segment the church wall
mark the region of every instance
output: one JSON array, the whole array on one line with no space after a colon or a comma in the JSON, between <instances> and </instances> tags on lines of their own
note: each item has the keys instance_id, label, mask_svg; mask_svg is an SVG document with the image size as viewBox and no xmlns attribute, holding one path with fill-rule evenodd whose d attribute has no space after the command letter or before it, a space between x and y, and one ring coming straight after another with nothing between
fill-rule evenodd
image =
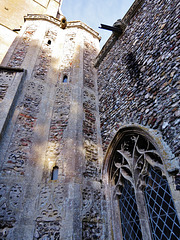
<instances>
[{"instance_id":1,"label":"church wall","mask_svg":"<svg viewBox=\"0 0 180 240\"><path fill-rule=\"evenodd\" d=\"M160 148L162 155L166 159L167 178L171 188L178 213L180 213L179 205L179 177L177 173L178 163L178 126L180 113L178 109L178 54L179 34L177 29L178 1L157 0L153 1L145 0L143 4L129 21L125 18L126 29L118 39L113 33L114 45L107 49L106 55L96 70L93 66L94 60L99 50L99 35L83 23L79 21L69 22L63 30L59 19L45 15L32 14L26 17L26 21L2 62L0 69L0 107L1 111L0 128L0 238L17 240L22 239L36 240L41 239L87 240L92 239L120 239L119 235L113 235L113 226L111 216L111 211L114 207L109 196L112 189L104 180L103 172L103 150L105 155L118 130L122 130L124 126L135 126L150 135ZM119 231L118 214L115 223L115 228ZM46 1L37 0L36 2L45 3ZM58 168L58 176L54 173Z\"/></svg>"},{"instance_id":2,"label":"church wall","mask_svg":"<svg viewBox=\"0 0 180 240\"><path fill-rule=\"evenodd\" d=\"M179 154L179 119L180 113L178 108L179 102L178 93L179 89L178 74L179 59L178 54L179 42L178 19L178 1L154 0L156 1L144 1L142 7L138 9L135 15L127 25L125 31L118 39L102 61L98 69L98 82L100 118L103 149L105 153L109 144L118 130L120 126L131 124L137 124L148 127L155 130L161 134L165 143L170 147L172 155L170 160L175 164L174 168L178 167L173 160L178 158ZM176 175L176 188L179 189L178 183L180 178ZM167 153L170 150L166 149Z\"/></svg>"},{"instance_id":3,"label":"church wall","mask_svg":"<svg viewBox=\"0 0 180 240\"><path fill-rule=\"evenodd\" d=\"M179 193L180 187L179 183L180 176L178 172L179 166L179 118L180 114L179 107L179 58L178 54L179 48L178 12L179 6L179 1L156 0L152 1L145 0L140 7L136 9L133 17L129 15L131 11L125 15L123 20L127 26L123 34L118 37L113 33L99 54L95 65L98 70L98 82L99 104L102 145L104 153L104 165L103 180L105 187L105 192L107 203L108 220L107 221L107 228L109 228L109 239L119 239L119 207L115 205L112 199L113 186L108 174L109 169L107 169L109 157L113 150L113 146L118 138L114 138L120 129L127 127L141 129L151 136L157 147L162 154L163 162L167 171L166 174L176 208L177 213L180 217L180 202ZM144 222L141 227L144 234L147 232ZM146 209L146 206L141 203L142 209ZM136 201L141 201L138 197Z\"/></svg>"}]
</instances>

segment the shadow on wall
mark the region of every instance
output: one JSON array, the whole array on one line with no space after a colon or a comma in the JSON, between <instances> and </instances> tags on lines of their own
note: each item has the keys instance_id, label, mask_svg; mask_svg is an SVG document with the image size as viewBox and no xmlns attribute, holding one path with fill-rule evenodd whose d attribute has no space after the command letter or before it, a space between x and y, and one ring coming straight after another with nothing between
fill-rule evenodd
<instances>
[{"instance_id":1,"label":"shadow on wall","mask_svg":"<svg viewBox=\"0 0 180 240\"><path fill-rule=\"evenodd\" d=\"M9 111L0 114L5 118L6 124L2 136L0 144L1 162L1 179L2 185L0 190L3 194L5 207L1 206L0 211L3 217L3 222L2 229L8 228L8 236L12 236L17 231L16 226L19 216L19 212L26 209L26 213L31 222L36 220L35 240L39 236L41 226L45 220L52 221L52 225L57 226L57 230L53 233L58 236L60 229L60 224L63 216L65 216L65 205L68 204L70 191L68 184L69 179L65 181L66 176L73 179L77 174L82 174L83 171L92 172L92 177L97 180L101 177L97 168L99 143L94 139L95 131L97 135L96 118L97 103L95 91L97 86L93 85L93 91L84 95L85 91L79 91L76 97L75 86L79 79L72 79L73 71L79 71L80 55L83 50L79 45L77 53L72 56L64 56L65 64L58 61L57 57L52 56L56 51L54 44L57 34L53 29L46 31L42 45L38 45L36 40L31 39L34 35L36 30L34 26L26 29L23 36L17 40L18 44L15 49L7 64L8 68L1 72L0 86L2 107L6 100L9 104ZM27 69L27 76L17 78L16 74L10 69L13 67L20 67L27 66L27 59L32 59L29 65L33 68ZM39 50L34 52L33 58L30 58L29 51L29 47ZM91 189L86 191L90 191L92 196L93 187L98 186L92 184ZM78 122L78 113L82 118L82 123ZM31 224L31 236L34 229L33 224ZM91 159L87 162L87 157L94 158L91 163ZM22 231L28 232L25 225ZM88 228L88 222L83 228ZM91 85L87 79L86 84ZM89 171L83 170L89 167ZM13 197L9 200L9 194ZM82 137L83 131L86 136ZM72 43L72 49L74 52L74 47ZM79 164L81 160L82 169ZM84 178L91 176L84 175ZM77 144L77 135L79 139ZM46 227L50 229L51 225ZM41 232L42 235L47 233Z\"/></svg>"}]
</instances>

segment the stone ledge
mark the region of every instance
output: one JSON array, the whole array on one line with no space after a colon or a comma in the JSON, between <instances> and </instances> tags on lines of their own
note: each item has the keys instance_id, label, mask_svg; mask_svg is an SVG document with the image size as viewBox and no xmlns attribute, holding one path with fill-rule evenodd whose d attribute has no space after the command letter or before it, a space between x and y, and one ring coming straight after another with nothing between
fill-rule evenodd
<instances>
[{"instance_id":1,"label":"stone ledge","mask_svg":"<svg viewBox=\"0 0 180 240\"><path fill-rule=\"evenodd\" d=\"M72 21L68 22L67 27L68 28L74 27L78 27L87 31L92 34L92 35L96 37L100 40L101 38L98 32L97 32L84 23L79 20L75 21Z\"/></svg>"},{"instance_id":2,"label":"stone ledge","mask_svg":"<svg viewBox=\"0 0 180 240\"><path fill-rule=\"evenodd\" d=\"M54 17L44 14L28 14L28 15L24 17L24 21L29 20L43 20L51 22L59 26L60 26L61 22L60 20Z\"/></svg>"},{"instance_id":3,"label":"stone ledge","mask_svg":"<svg viewBox=\"0 0 180 240\"><path fill-rule=\"evenodd\" d=\"M28 15L24 17L25 22L27 20L43 20L51 22L59 26L61 25L61 20L58 19L48 15L42 14L28 14ZM73 21L67 22L67 28L77 27L85 30L92 34L92 35L100 40L101 38L98 32L97 32L88 26L84 23L78 20L77 21Z\"/></svg>"},{"instance_id":4,"label":"stone ledge","mask_svg":"<svg viewBox=\"0 0 180 240\"><path fill-rule=\"evenodd\" d=\"M15 68L3 66L0 66L0 70L8 71L15 72L25 72L26 70L22 68Z\"/></svg>"},{"instance_id":5,"label":"stone ledge","mask_svg":"<svg viewBox=\"0 0 180 240\"><path fill-rule=\"evenodd\" d=\"M117 35L113 33L107 41L98 55L96 59L96 61L94 66L97 68L101 63L104 58L107 54L118 39L119 38L123 35L123 31L122 34L121 33L118 37ZM122 21L127 25L128 25L130 21L134 16L140 7L141 7L145 0L135 0L134 2L123 18Z\"/></svg>"}]
</instances>

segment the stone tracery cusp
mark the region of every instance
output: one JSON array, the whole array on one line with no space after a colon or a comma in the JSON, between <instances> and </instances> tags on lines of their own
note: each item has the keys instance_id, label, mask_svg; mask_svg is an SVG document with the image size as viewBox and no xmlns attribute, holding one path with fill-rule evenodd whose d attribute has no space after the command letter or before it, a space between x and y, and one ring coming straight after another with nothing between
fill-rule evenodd
<instances>
[{"instance_id":1,"label":"stone tracery cusp","mask_svg":"<svg viewBox=\"0 0 180 240\"><path fill-rule=\"evenodd\" d=\"M125 135L121 140L119 144L116 149L116 155L112 164L111 170L111 174L110 178L114 186L114 197L121 194L121 190L124 184L123 178L124 179L128 180L132 185L135 188L143 189L146 185L145 180L149 173L148 172L149 165L156 169L161 170L162 174L164 174L164 169L162 161L160 155L153 145L149 140L142 136L138 134L131 134L129 135Z\"/></svg>"}]
</instances>

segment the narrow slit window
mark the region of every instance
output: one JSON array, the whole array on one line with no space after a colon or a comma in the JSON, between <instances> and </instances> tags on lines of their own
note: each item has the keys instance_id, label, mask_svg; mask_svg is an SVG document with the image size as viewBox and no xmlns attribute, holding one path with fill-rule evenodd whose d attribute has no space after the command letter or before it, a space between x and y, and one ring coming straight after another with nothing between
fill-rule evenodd
<instances>
[{"instance_id":1,"label":"narrow slit window","mask_svg":"<svg viewBox=\"0 0 180 240\"><path fill-rule=\"evenodd\" d=\"M68 79L67 75L66 74L63 78L63 83L67 83Z\"/></svg>"},{"instance_id":2,"label":"narrow slit window","mask_svg":"<svg viewBox=\"0 0 180 240\"><path fill-rule=\"evenodd\" d=\"M58 167L56 166L54 167L53 168L52 173L51 180L58 180Z\"/></svg>"}]
</instances>

